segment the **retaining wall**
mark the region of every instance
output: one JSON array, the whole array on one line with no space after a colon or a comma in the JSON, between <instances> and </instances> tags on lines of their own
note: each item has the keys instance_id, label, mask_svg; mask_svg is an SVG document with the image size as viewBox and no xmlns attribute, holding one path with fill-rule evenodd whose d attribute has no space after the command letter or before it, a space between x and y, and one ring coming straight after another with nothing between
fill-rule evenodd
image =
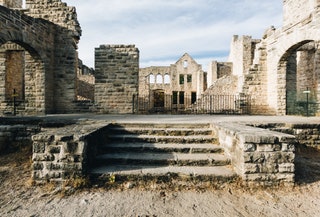
<instances>
[{"instance_id":1,"label":"retaining wall","mask_svg":"<svg viewBox=\"0 0 320 217\"><path fill-rule=\"evenodd\" d=\"M213 126L214 131L219 140L220 144L224 147L227 155L231 158L233 167L238 175L245 181L265 184L286 183L293 183L295 175L295 167L294 163L295 159L295 145L296 141L295 136L265 129L252 127L233 123L220 123Z\"/></svg>"}]
</instances>

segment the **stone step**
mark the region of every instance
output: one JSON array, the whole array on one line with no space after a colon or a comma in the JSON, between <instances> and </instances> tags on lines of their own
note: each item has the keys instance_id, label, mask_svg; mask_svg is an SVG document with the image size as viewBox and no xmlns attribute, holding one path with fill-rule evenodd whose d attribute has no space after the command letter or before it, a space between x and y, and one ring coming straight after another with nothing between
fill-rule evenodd
<instances>
[{"instance_id":1,"label":"stone step","mask_svg":"<svg viewBox=\"0 0 320 217\"><path fill-rule=\"evenodd\" d=\"M91 170L91 174L98 176L109 175L134 177L135 176L142 178L142 176L147 177L155 177L164 176L168 174L175 174L181 177L190 177L194 178L199 177L208 177L218 179L222 179L229 180L236 177L236 174L230 166L203 166L199 167L193 166L161 166L139 165L113 165L109 166L103 166L95 168Z\"/></svg>"},{"instance_id":2,"label":"stone step","mask_svg":"<svg viewBox=\"0 0 320 217\"><path fill-rule=\"evenodd\" d=\"M107 153L131 152L143 152L166 153L174 152L179 153L222 153L225 151L224 150L221 146L217 145L204 143L202 144L192 144L162 143L154 143L156 144L150 143L110 143L112 144L107 144L99 147L100 152Z\"/></svg>"},{"instance_id":3,"label":"stone step","mask_svg":"<svg viewBox=\"0 0 320 217\"><path fill-rule=\"evenodd\" d=\"M108 139L112 141L133 142L137 142L158 143L178 143L182 144L189 143L216 143L217 140L212 136L210 135L204 135L184 136L162 136L146 135L126 134L113 134L108 136Z\"/></svg>"},{"instance_id":4,"label":"stone step","mask_svg":"<svg viewBox=\"0 0 320 217\"><path fill-rule=\"evenodd\" d=\"M117 127L113 127L108 131L112 134L131 134L146 135L167 136L183 136L204 135L212 135L212 129L206 128L201 129L183 128L131 128L125 127L127 128Z\"/></svg>"},{"instance_id":5,"label":"stone step","mask_svg":"<svg viewBox=\"0 0 320 217\"><path fill-rule=\"evenodd\" d=\"M188 154L180 153L155 153L151 152L135 153L113 153L100 155L96 157L95 161L97 165L120 165L118 164L127 165L166 165L189 166L224 166L230 164L230 160L226 158L223 154L201 153Z\"/></svg>"},{"instance_id":6,"label":"stone step","mask_svg":"<svg viewBox=\"0 0 320 217\"><path fill-rule=\"evenodd\" d=\"M180 129L210 129L211 127L211 125L210 124L188 123L178 124L180 123L164 124L166 123L161 124L149 123L121 123L117 124L109 124L110 128L134 128L143 129L147 128L152 129L160 129L158 128L167 129L173 129L171 128Z\"/></svg>"}]
</instances>

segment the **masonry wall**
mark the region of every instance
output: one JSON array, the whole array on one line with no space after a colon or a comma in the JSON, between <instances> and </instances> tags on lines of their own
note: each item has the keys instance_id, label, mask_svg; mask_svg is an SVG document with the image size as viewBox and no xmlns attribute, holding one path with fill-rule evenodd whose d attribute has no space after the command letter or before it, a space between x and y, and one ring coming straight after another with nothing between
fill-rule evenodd
<instances>
[{"instance_id":1,"label":"masonry wall","mask_svg":"<svg viewBox=\"0 0 320 217\"><path fill-rule=\"evenodd\" d=\"M46 86L48 90L47 94L51 95L53 102L51 105L47 105L46 112L49 113L73 113L76 109L76 103L77 97L76 95L78 55L77 50L77 45L81 35L81 29L78 21L75 7L68 6L68 5L60 0L26 0L26 9L24 13L31 17L44 19L56 24L54 46L52 50L53 55L50 61L50 66L53 71L53 79L46 80Z\"/></svg>"},{"instance_id":2,"label":"masonry wall","mask_svg":"<svg viewBox=\"0 0 320 217\"><path fill-rule=\"evenodd\" d=\"M22 6L22 0L0 0L0 5L2 5L9 8L21 8Z\"/></svg>"},{"instance_id":3,"label":"masonry wall","mask_svg":"<svg viewBox=\"0 0 320 217\"><path fill-rule=\"evenodd\" d=\"M312 1L308 0L283 0L283 22L284 26L288 27L298 23L307 18L310 17L313 11L316 7L316 6L320 5L320 2L313 0Z\"/></svg>"},{"instance_id":4,"label":"masonry wall","mask_svg":"<svg viewBox=\"0 0 320 217\"><path fill-rule=\"evenodd\" d=\"M294 136L282 133L274 132L268 130L250 127L233 123L220 123L213 126L215 134L218 136L220 144L225 148L227 154L230 158L237 174L241 176L244 181L270 185L281 183L293 183L295 178L295 167L294 163L295 159L295 146L296 140Z\"/></svg>"},{"instance_id":5,"label":"masonry wall","mask_svg":"<svg viewBox=\"0 0 320 217\"><path fill-rule=\"evenodd\" d=\"M95 49L95 77L96 81L95 88L95 103L97 112L102 113L120 114L127 113L132 113L133 105L133 95L137 95L138 91L139 67L139 50L133 45L101 45L100 47Z\"/></svg>"},{"instance_id":6,"label":"masonry wall","mask_svg":"<svg viewBox=\"0 0 320 217\"><path fill-rule=\"evenodd\" d=\"M229 76L232 75L233 65L233 63L226 62L222 62L212 61L209 65L207 81L208 81L208 88L212 85L213 85L216 80L221 78L225 76Z\"/></svg>"}]
</instances>

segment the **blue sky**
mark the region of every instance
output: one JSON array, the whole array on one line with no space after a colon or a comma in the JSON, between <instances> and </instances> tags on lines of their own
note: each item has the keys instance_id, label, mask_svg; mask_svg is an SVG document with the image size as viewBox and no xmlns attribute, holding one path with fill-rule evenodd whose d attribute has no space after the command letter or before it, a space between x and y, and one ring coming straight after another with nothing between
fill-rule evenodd
<instances>
[{"instance_id":1,"label":"blue sky","mask_svg":"<svg viewBox=\"0 0 320 217\"><path fill-rule=\"evenodd\" d=\"M90 0L62 0L71 6L76 6L79 21L83 31L79 46L79 56L87 66L94 67L94 48L98 47L103 44L134 44L140 49L140 67L155 66L166 66L176 62L184 53L189 53L205 70L211 60L226 61L229 53L231 40L233 35L249 35L255 38L261 38L264 31L272 25L279 28L282 23L282 0Z\"/></svg>"}]
</instances>

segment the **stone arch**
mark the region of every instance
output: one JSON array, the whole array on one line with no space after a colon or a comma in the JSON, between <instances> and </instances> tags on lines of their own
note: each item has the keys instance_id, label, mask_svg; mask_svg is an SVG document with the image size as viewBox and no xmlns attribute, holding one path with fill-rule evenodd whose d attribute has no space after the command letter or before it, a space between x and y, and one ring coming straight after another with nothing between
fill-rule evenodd
<instances>
[{"instance_id":1,"label":"stone arch","mask_svg":"<svg viewBox=\"0 0 320 217\"><path fill-rule=\"evenodd\" d=\"M320 54L315 41L311 40L301 40L287 49L281 57L278 63L277 70L278 112L279 114L288 115L304 114L309 113L309 101L314 103L315 105L318 103L319 87L318 82L319 72ZM307 89L310 93L306 99Z\"/></svg>"},{"instance_id":2,"label":"stone arch","mask_svg":"<svg viewBox=\"0 0 320 217\"><path fill-rule=\"evenodd\" d=\"M45 112L45 87L44 64L39 54L30 46L20 41L8 41L0 46L0 86L4 87L0 92L1 110L5 113L14 113L15 109L20 114L37 114ZM15 100L15 105L12 104ZM13 55L13 59L11 59Z\"/></svg>"},{"instance_id":3,"label":"stone arch","mask_svg":"<svg viewBox=\"0 0 320 217\"><path fill-rule=\"evenodd\" d=\"M171 78L169 74L167 72L164 76L164 84L170 84L171 82Z\"/></svg>"}]
</instances>

